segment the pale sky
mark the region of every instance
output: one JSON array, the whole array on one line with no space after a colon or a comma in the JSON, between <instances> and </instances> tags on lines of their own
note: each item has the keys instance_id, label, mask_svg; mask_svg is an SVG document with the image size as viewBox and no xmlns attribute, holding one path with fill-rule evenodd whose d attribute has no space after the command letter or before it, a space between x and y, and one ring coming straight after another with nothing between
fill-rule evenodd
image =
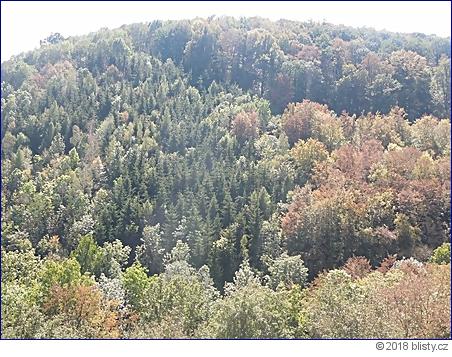
<instances>
[{"instance_id":1,"label":"pale sky","mask_svg":"<svg viewBox=\"0 0 452 357\"><path fill-rule=\"evenodd\" d=\"M180 19L226 15L238 17L243 16L259 16L273 20L286 19L304 21L310 20L327 22L357 27L365 26L380 30L384 29L396 32L420 32L428 34L435 34L445 37L450 36L451 26L451 1L405 2L401 1L375 2L334 1L310 2L241 2L142 2L136 1L116 2L59 2L43 1L21 2L1 1L1 61L7 60L13 55L39 47L39 41L54 32L59 32L65 37L86 34L104 27L115 28L121 25L155 20Z\"/></svg>"}]
</instances>

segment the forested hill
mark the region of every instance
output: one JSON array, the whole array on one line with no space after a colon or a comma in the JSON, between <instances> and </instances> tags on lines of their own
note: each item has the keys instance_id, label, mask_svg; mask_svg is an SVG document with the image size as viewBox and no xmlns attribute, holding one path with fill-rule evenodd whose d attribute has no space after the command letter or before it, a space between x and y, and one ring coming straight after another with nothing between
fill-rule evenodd
<instances>
[{"instance_id":1,"label":"forested hill","mask_svg":"<svg viewBox=\"0 0 452 357\"><path fill-rule=\"evenodd\" d=\"M450 39L420 34L399 34L325 24L211 17L204 19L136 24L66 39L57 33L42 41L40 48L2 62L2 335L8 337L243 337L377 337L450 337ZM419 313L424 305L431 309L428 318Z\"/></svg>"},{"instance_id":2,"label":"forested hill","mask_svg":"<svg viewBox=\"0 0 452 357\"><path fill-rule=\"evenodd\" d=\"M207 20L197 19L190 21L155 21L151 23L125 26L113 31L103 30L87 36L73 38L63 41L63 36L53 35L44 44L56 44L42 47L2 66L3 79L17 88L32 70L29 65L41 72L45 66L68 60L76 69L87 68L95 78L103 74L111 64L115 66L126 80L136 87L149 72L148 54L164 62L168 59L183 70L188 81L199 89L207 89L213 81L224 86L235 85L270 101L272 113L280 114L289 102L300 102L303 98L325 104L338 113L345 111L352 114L372 112L387 113L391 107L397 105L405 109L411 120L425 114L432 114L443 117L450 115L450 52L450 38L443 38L421 34L400 34L310 22L304 23L283 20L275 22L259 18L241 19L213 17Z\"/></svg>"}]
</instances>

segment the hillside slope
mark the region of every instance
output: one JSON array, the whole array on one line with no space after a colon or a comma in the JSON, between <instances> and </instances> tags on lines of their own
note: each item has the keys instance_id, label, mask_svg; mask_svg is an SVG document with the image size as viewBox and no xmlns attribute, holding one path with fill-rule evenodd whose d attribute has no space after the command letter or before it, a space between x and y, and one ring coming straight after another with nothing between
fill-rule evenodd
<instances>
[{"instance_id":1,"label":"hillside slope","mask_svg":"<svg viewBox=\"0 0 452 357\"><path fill-rule=\"evenodd\" d=\"M2 335L8 337L214 337L220 338L401 337L446 337L450 335L450 67L450 40L420 34L404 35L316 23L272 22L262 19L209 18L186 21L137 24L67 39L55 34L44 41L40 49L13 58L2 64ZM430 317L421 315L422 307L428 306Z\"/></svg>"}]
</instances>

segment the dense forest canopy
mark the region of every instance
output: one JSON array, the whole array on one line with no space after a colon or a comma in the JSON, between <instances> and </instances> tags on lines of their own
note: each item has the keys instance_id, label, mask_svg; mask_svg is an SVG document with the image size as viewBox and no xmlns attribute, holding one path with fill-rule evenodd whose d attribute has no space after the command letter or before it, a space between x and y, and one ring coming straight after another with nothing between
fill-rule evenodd
<instances>
[{"instance_id":1,"label":"dense forest canopy","mask_svg":"<svg viewBox=\"0 0 452 357\"><path fill-rule=\"evenodd\" d=\"M271 21L259 18L214 18L185 21L157 21L67 38L55 33L42 41L40 48L2 62L2 337L37 337L162 337L273 338L372 337L429 338L450 336L450 39L420 34L400 34L311 22Z\"/></svg>"}]
</instances>

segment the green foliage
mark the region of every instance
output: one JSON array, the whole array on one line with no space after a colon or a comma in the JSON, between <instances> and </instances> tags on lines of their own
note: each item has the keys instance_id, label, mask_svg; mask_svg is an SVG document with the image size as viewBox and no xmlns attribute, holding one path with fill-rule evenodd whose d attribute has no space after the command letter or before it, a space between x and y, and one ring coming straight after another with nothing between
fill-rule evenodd
<instances>
[{"instance_id":1,"label":"green foliage","mask_svg":"<svg viewBox=\"0 0 452 357\"><path fill-rule=\"evenodd\" d=\"M41 266L41 261L33 253L33 251L22 252L18 251L13 251L7 252L2 249L2 282L24 282L29 284L38 277Z\"/></svg>"},{"instance_id":2,"label":"green foliage","mask_svg":"<svg viewBox=\"0 0 452 357\"><path fill-rule=\"evenodd\" d=\"M140 263L147 268L150 274L160 273L163 269L163 257L164 249L162 245L160 227L158 224L155 226L146 226L143 230L142 244L136 248L137 258Z\"/></svg>"},{"instance_id":3,"label":"green foliage","mask_svg":"<svg viewBox=\"0 0 452 357\"><path fill-rule=\"evenodd\" d=\"M103 274L109 277L119 277L122 268L127 262L131 250L130 247L124 247L120 241L116 240L113 242L107 242L101 247L97 245L92 235L88 234L80 238L79 243L76 249L72 251L71 256L77 260L80 264L82 274L87 273L99 276Z\"/></svg>"},{"instance_id":4,"label":"green foliage","mask_svg":"<svg viewBox=\"0 0 452 357\"><path fill-rule=\"evenodd\" d=\"M436 106L434 114L440 117L446 117L450 114L451 98L450 75L450 59L445 56L442 56L438 63L438 66L434 70L430 90L433 101Z\"/></svg>"},{"instance_id":5,"label":"green foliage","mask_svg":"<svg viewBox=\"0 0 452 357\"><path fill-rule=\"evenodd\" d=\"M262 338L284 338L297 337L296 332L300 329L298 325L299 321L290 313L291 309L290 295L286 291L276 292L265 286L261 285L259 281L250 270L249 265L245 262L237 272L234 279L234 283L228 285L226 289L226 295L215 303L212 315L205 325L201 330L201 336L207 336L217 338Z\"/></svg>"},{"instance_id":6,"label":"green foliage","mask_svg":"<svg viewBox=\"0 0 452 357\"><path fill-rule=\"evenodd\" d=\"M165 329L166 323L179 324L178 331L184 336L194 336L198 327L210 314L213 303L217 297L217 293L207 267L202 267L198 272L188 264L189 256L189 249L187 245L179 241L166 260L165 271L159 276L148 277L144 268L137 263L126 269L122 278L127 300L141 315L140 325L153 337L167 338L172 336L166 334ZM136 330L133 335L140 334Z\"/></svg>"},{"instance_id":7,"label":"green foliage","mask_svg":"<svg viewBox=\"0 0 452 357\"><path fill-rule=\"evenodd\" d=\"M271 287L276 288L282 286L290 288L294 284L300 285L302 287L304 286L307 280L308 273L308 269L304 265L303 261L300 256L288 256L285 252L281 256L271 261L268 268L269 272L269 282Z\"/></svg>"},{"instance_id":8,"label":"green foliage","mask_svg":"<svg viewBox=\"0 0 452 357\"><path fill-rule=\"evenodd\" d=\"M102 253L91 235L86 235L81 238L77 247L72 253L72 257L76 259L80 265L81 272L84 274L86 272L91 273L95 273L100 263Z\"/></svg>"},{"instance_id":9,"label":"green foliage","mask_svg":"<svg viewBox=\"0 0 452 357\"><path fill-rule=\"evenodd\" d=\"M154 280L148 277L146 270L138 263L134 263L131 267L127 268L122 276L122 283L125 289L126 299L130 305L138 311L143 311L145 304L145 298L147 293L150 286Z\"/></svg>"},{"instance_id":10,"label":"green foliage","mask_svg":"<svg viewBox=\"0 0 452 357\"><path fill-rule=\"evenodd\" d=\"M297 172L297 183L301 185L305 184L310 178L314 169L315 165L323 161L327 160L329 155L324 144L321 142L314 139L308 139L306 142L302 140L298 141L295 145L290 152L291 156L294 161Z\"/></svg>"},{"instance_id":11,"label":"green foliage","mask_svg":"<svg viewBox=\"0 0 452 357\"><path fill-rule=\"evenodd\" d=\"M49 295L51 289L56 286L73 286L80 283L82 280L89 283L89 279L85 279L82 277L80 264L73 258L69 259L65 259L61 261L57 261L49 260L45 261L39 275L38 279L43 296Z\"/></svg>"},{"instance_id":12,"label":"green foliage","mask_svg":"<svg viewBox=\"0 0 452 357\"><path fill-rule=\"evenodd\" d=\"M194 271L187 275L180 272L176 274L172 271L168 271L161 275L151 287L147 299L147 310L142 314L143 320L153 324L157 324L163 321L179 321L183 332L187 336L194 336L200 324L204 322L210 314L213 308L213 303L217 297L217 292L213 287L213 283L210 278L209 271L200 270L199 272ZM173 337L171 336L154 336L157 337Z\"/></svg>"},{"instance_id":13,"label":"green foliage","mask_svg":"<svg viewBox=\"0 0 452 357\"><path fill-rule=\"evenodd\" d=\"M399 265L384 273L377 271L369 273L358 279L354 279L343 270L334 270L322 275L315 280L308 292L304 303L306 309L308 330L311 336L318 338L355 338L359 337L374 338L410 338L410 336L448 336L450 332L450 326L447 321L448 316L444 316L444 308L450 306L447 290L450 289L450 280L447 276L448 267L435 265L425 266L402 261ZM428 306L429 316L434 316L436 324L429 324L420 311Z\"/></svg>"},{"instance_id":14,"label":"green foliage","mask_svg":"<svg viewBox=\"0 0 452 357\"><path fill-rule=\"evenodd\" d=\"M33 286L22 285L12 282L2 282L1 300L2 308L2 328L1 332L3 338L23 339L40 337L40 331L45 321L45 316L42 314L37 305L37 296Z\"/></svg>"},{"instance_id":15,"label":"green foliage","mask_svg":"<svg viewBox=\"0 0 452 357\"><path fill-rule=\"evenodd\" d=\"M67 38L55 33L42 42L40 48L14 57L2 64L2 336L23 338L214 337L240 338L307 337L445 337L449 310L439 309L451 298L445 281L450 224L450 41L421 34L399 34L316 23L215 17L182 21L156 21ZM389 255L393 256L376 272L371 270ZM394 263L395 255L412 258ZM431 261L436 264L423 266L435 248Z\"/></svg>"},{"instance_id":16,"label":"green foliage","mask_svg":"<svg viewBox=\"0 0 452 357\"><path fill-rule=\"evenodd\" d=\"M451 244L449 243L443 243L443 244L434 250L430 259L431 262L437 264L450 264L451 250Z\"/></svg>"}]
</instances>

